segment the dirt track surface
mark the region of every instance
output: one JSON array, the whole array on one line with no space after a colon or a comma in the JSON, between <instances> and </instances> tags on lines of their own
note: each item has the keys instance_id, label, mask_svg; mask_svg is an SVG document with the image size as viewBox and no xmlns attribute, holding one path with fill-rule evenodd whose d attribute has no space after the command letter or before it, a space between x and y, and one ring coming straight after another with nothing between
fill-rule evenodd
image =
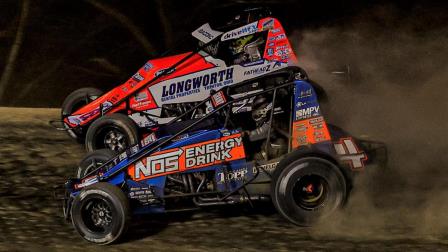
<instances>
[{"instance_id":1,"label":"dirt track surface","mask_svg":"<svg viewBox=\"0 0 448 252\"><path fill-rule=\"evenodd\" d=\"M135 222L122 243L106 247L108 251L146 250L145 251L284 251L362 250L419 251L425 250L438 251L448 251L448 240L446 236L434 236L416 235L414 227L406 224L393 222L379 225L372 217L353 213L353 218L358 218L354 225L345 225L352 222L344 216L341 221L332 221L328 226L324 223L314 228L302 228L291 225L282 220L268 204L261 211L244 208L235 208L187 214L172 214L164 216L153 216ZM106 248L90 244L79 237L70 224L63 220L59 203L52 198L52 187L63 182L65 178L74 174L74 168L84 153L84 149L73 141L63 132L56 131L47 125L48 120L58 117L59 111L52 109L20 109L0 108L0 251L100 251ZM347 208L349 214L358 210L350 205L357 204L362 206L363 200L353 200ZM388 215L387 208L382 214ZM371 230L365 226L374 226Z\"/></svg>"}]
</instances>

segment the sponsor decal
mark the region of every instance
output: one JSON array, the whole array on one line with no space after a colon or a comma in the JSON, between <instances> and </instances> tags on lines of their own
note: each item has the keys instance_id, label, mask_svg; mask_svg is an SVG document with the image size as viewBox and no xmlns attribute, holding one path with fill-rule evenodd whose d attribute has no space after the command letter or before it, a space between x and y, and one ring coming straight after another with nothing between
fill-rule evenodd
<instances>
[{"instance_id":1,"label":"sponsor decal","mask_svg":"<svg viewBox=\"0 0 448 252\"><path fill-rule=\"evenodd\" d=\"M116 165L129 157L135 155L140 149L140 148L139 144L137 144L135 145L124 151L123 151L116 156L106 168L107 171L108 169Z\"/></svg>"},{"instance_id":2,"label":"sponsor decal","mask_svg":"<svg viewBox=\"0 0 448 252\"><path fill-rule=\"evenodd\" d=\"M104 101L106 102L102 103L102 112L104 113L110 109L113 105L113 103L109 101Z\"/></svg>"},{"instance_id":3,"label":"sponsor decal","mask_svg":"<svg viewBox=\"0 0 448 252\"><path fill-rule=\"evenodd\" d=\"M313 136L315 140L316 138L316 141L321 142L319 141L323 141L324 133L321 131L314 131Z\"/></svg>"},{"instance_id":4,"label":"sponsor decal","mask_svg":"<svg viewBox=\"0 0 448 252\"><path fill-rule=\"evenodd\" d=\"M368 159L366 154L358 149L352 138L341 138L338 143L334 143L334 147L340 159L341 160L348 163L352 169L353 170L359 170L364 168L365 166L364 162Z\"/></svg>"},{"instance_id":5,"label":"sponsor decal","mask_svg":"<svg viewBox=\"0 0 448 252\"><path fill-rule=\"evenodd\" d=\"M275 45L275 43L274 42L270 42L268 45L268 47L274 47Z\"/></svg>"},{"instance_id":6,"label":"sponsor decal","mask_svg":"<svg viewBox=\"0 0 448 252\"><path fill-rule=\"evenodd\" d=\"M146 91L145 91L135 94L134 98L136 102L138 102L143 101L148 99L148 95Z\"/></svg>"},{"instance_id":7,"label":"sponsor decal","mask_svg":"<svg viewBox=\"0 0 448 252\"><path fill-rule=\"evenodd\" d=\"M274 40L278 41L281 40L286 39L286 35L284 34L280 34L274 37L276 38Z\"/></svg>"},{"instance_id":8,"label":"sponsor decal","mask_svg":"<svg viewBox=\"0 0 448 252\"><path fill-rule=\"evenodd\" d=\"M311 125L318 125L324 122L323 117L318 117L316 118L310 119L309 121Z\"/></svg>"},{"instance_id":9,"label":"sponsor decal","mask_svg":"<svg viewBox=\"0 0 448 252\"><path fill-rule=\"evenodd\" d=\"M144 137L141 141L141 143L142 147L150 144L151 143L152 143L157 140L157 138L155 134L156 133L152 133Z\"/></svg>"},{"instance_id":10,"label":"sponsor decal","mask_svg":"<svg viewBox=\"0 0 448 252\"><path fill-rule=\"evenodd\" d=\"M311 124L313 128L313 129L318 130L323 128L323 125L320 123L316 124Z\"/></svg>"},{"instance_id":11,"label":"sponsor decal","mask_svg":"<svg viewBox=\"0 0 448 252\"><path fill-rule=\"evenodd\" d=\"M144 90L144 91L138 93L133 96L135 97L131 101L130 105L132 109L144 110L148 109L152 109L156 107L156 105L153 101L153 99L149 91L148 90Z\"/></svg>"},{"instance_id":12,"label":"sponsor decal","mask_svg":"<svg viewBox=\"0 0 448 252\"><path fill-rule=\"evenodd\" d=\"M212 103L209 101L208 101L205 103L206 107L206 114L207 114L211 113L214 109Z\"/></svg>"},{"instance_id":13,"label":"sponsor decal","mask_svg":"<svg viewBox=\"0 0 448 252\"><path fill-rule=\"evenodd\" d=\"M146 106L151 105L151 101L141 101L143 102L138 102L131 105L131 108L136 109L141 109L141 108Z\"/></svg>"},{"instance_id":14,"label":"sponsor decal","mask_svg":"<svg viewBox=\"0 0 448 252\"><path fill-rule=\"evenodd\" d=\"M307 127L305 125L301 124L297 125L296 124L295 130L301 132L303 132L307 130Z\"/></svg>"},{"instance_id":15,"label":"sponsor decal","mask_svg":"<svg viewBox=\"0 0 448 252\"><path fill-rule=\"evenodd\" d=\"M301 135L297 137L297 142L299 146L306 145L308 144L308 139L306 135Z\"/></svg>"},{"instance_id":16,"label":"sponsor decal","mask_svg":"<svg viewBox=\"0 0 448 252\"><path fill-rule=\"evenodd\" d=\"M319 117L297 121L293 123L293 135L292 148L296 148L300 146L317 143L325 141L332 140L330 135L326 124L322 116Z\"/></svg>"},{"instance_id":17,"label":"sponsor decal","mask_svg":"<svg viewBox=\"0 0 448 252\"><path fill-rule=\"evenodd\" d=\"M170 100L200 92L201 87L203 87L207 90L214 89L218 89L222 87L233 83L233 78L234 68L232 67L226 69L210 73L205 74L201 76L194 77L180 81L174 82L168 85L162 87L162 96L161 98L162 102Z\"/></svg>"},{"instance_id":18,"label":"sponsor decal","mask_svg":"<svg viewBox=\"0 0 448 252\"><path fill-rule=\"evenodd\" d=\"M271 29L274 27L274 20L275 19L271 18L267 20L262 23L262 30L266 30Z\"/></svg>"},{"instance_id":19,"label":"sponsor decal","mask_svg":"<svg viewBox=\"0 0 448 252\"><path fill-rule=\"evenodd\" d=\"M74 186L75 189L80 189L96 183L99 181L97 176L96 175L85 178L80 182L82 183L76 184Z\"/></svg>"},{"instance_id":20,"label":"sponsor decal","mask_svg":"<svg viewBox=\"0 0 448 252\"><path fill-rule=\"evenodd\" d=\"M261 59L259 60L247 63L243 65L245 67L257 65L263 64L264 63L264 59Z\"/></svg>"},{"instance_id":21,"label":"sponsor decal","mask_svg":"<svg viewBox=\"0 0 448 252\"><path fill-rule=\"evenodd\" d=\"M173 68L165 68L167 69L162 69L155 72L154 76L157 77L161 75L162 74L168 75L172 73L177 69Z\"/></svg>"},{"instance_id":22,"label":"sponsor decal","mask_svg":"<svg viewBox=\"0 0 448 252\"><path fill-rule=\"evenodd\" d=\"M132 79L138 82L143 81L144 79L144 78L141 74L137 72L137 73L132 76Z\"/></svg>"},{"instance_id":23,"label":"sponsor decal","mask_svg":"<svg viewBox=\"0 0 448 252\"><path fill-rule=\"evenodd\" d=\"M270 32L273 34L275 34L281 31L281 29L279 28L275 29L271 29Z\"/></svg>"},{"instance_id":24,"label":"sponsor decal","mask_svg":"<svg viewBox=\"0 0 448 252\"><path fill-rule=\"evenodd\" d=\"M173 173L190 170L232 161L245 158L244 148L242 142L241 134L236 134L205 142L157 152L136 162L128 168L128 172L132 179L137 181L150 178L167 175Z\"/></svg>"},{"instance_id":25,"label":"sponsor decal","mask_svg":"<svg viewBox=\"0 0 448 252\"><path fill-rule=\"evenodd\" d=\"M205 30L201 28L198 31L198 33L202 35L211 41L212 39L213 41L214 37L212 34Z\"/></svg>"},{"instance_id":26,"label":"sponsor decal","mask_svg":"<svg viewBox=\"0 0 448 252\"><path fill-rule=\"evenodd\" d=\"M244 72L248 70L266 65L271 65L270 72L289 66L288 64L274 59L268 62L261 60L243 66L237 65L226 67L223 61L217 61L216 67L208 68L173 78L167 78L160 82L155 84L148 88L151 92L148 97L152 102L152 106L156 107L156 106L160 107L164 104L190 102L202 101L210 96L210 91L214 90L218 91L227 86L233 85L254 77L250 75L244 75ZM155 118L154 121L160 121L160 118ZM210 102L210 106L212 109L212 105ZM266 50L264 54L266 57Z\"/></svg>"},{"instance_id":27,"label":"sponsor decal","mask_svg":"<svg viewBox=\"0 0 448 252\"><path fill-rule=\"evenodd\" d=\"M255 33L258 31L258 27L257 26L258 22L254 22L249 24L233 30L226 33L222 36L222 41L233 39L234 39L248 35Z\"/></svg>"},{"instance_id":28,"label":"sponsor decal","mask_svg":"<svg viewBox=\"0 0 448 252\"><path fill-rule=\"evenodd\" d=\"M230 131L226 129L224 129L220 130L220 131L223 136L230 136L231 134L231 132Z\"/></svg>"},{"instance_id":29,"label":"sponsor decal","mask_svg":"<svg viewBox=\"0 0 448 252\"><path fill-rule=\"evenodd\" d=\"M243 168L235 170L226 172L221 172L217 173L217 183L220 184L227 182L242 181L246 176L246 175L248 172L247 168Z\"/></svg>"},{"instance_id":30,"label":"sponsor decal","mask_svg":"<svg viewBox=\"0 0 448 252\"><path fill-rule=\"evenodd\" d=\"M272 48L268 48L267 51L267 55L269 56L273 56L274 54L274 49Z\"/></svg>"},{"instance_id":31,"label":"sponsor decal","mask_svg":"<svg viewBox=\"0 0 448 252\"><path fill-rule=\"evenodd\" d=\"M145 63L145 65L143 66L143 70L146 72L150 71L153 67L153 65L149 62Z\"/></svg>"},{"instance_id":32,"label":"sponsor decal","mask_svg":"<svg viewBox=\"0 0 448 252\"><path fill-rule=\"evenodd\" d=\"M193 32L192 33L193 37L197 38L199 40L204 43L208 43L214 39L218 36L222 34L222 32L216 31L212 29L208 23L206 23L197 29Z\"/></svg>"},{"instance_id":33,"label":"sponsor decal","mask_svg":"<svg viewBox=\"0 0 448 252\"><path fill-rule=\"evenodd\" d=\"M134 144L136 145L132 146L128 149L122 152L114 159L113 159L112 163L115 165L131 156L135 155L140 149L140 148L139 144Z\"/></svg>"},{"instance_id":34,"label":"sponsor decal","mask_svg":"<svg viewBox=\"0 0 448 252\"><path fill-rule=\"evenodd\" d=\"M118 159L118 160L122 161L126 159L128 156L126 152L123 152L119 154Z\"/></svg>"},{"instance_id":35,"label":"sponsor decal","mask_svg":"<svg viewBox=\"0 0 448 252\"><path fill-rule=\"evenodd\" d=\"M70 116L67 118L70 124L78 125L85 121L91 117L99 113L100 113L100 107L97 107L97 108L91 111L81 115L76 115ZM102 103L102 112L104 113L109 109L111 108L113 104L109 101L104 101L106 102Z\"/></svg>"},{"instance_id":36,"label":"sponsor decal","mask_svg":"<svg viewBox=\"0 0 448 252\"><path fill-rule=\"evenodd\" d=\"M186 139L190 136L187 132L186 134L182 134L174 138L173 139L172 141L174 142L179 141L185 139Z\"/></svg>"},{"instance_id":37,"label":"sponsor decal","mask_svg":"<svg viewBox=\"0 0 448 252\"><path fill-rule=\"evenodd\" d=\"M186 162L185 162L187 170L188 169L196 167L201 167L216 163L216 161L221 162L225 160L232 160L232 156L230 151L237 147L242 147L242 137L235 137L233 138L228 138L227 140L205 144L189 148L186 148L185 153Z\"/></svg>"},{"instance_id":38,"label":"sponsor decal","mask_svg":"<svg viewBox=\"0 0 448 252\"><path fill-rule=\"evenodd\" d=\"M296 112L296 121L313 117L321 115L319 111L320 109L319 105L316 106L311 106L307 108L299 109Z\"/></svg>"},{"instance_id":39,"label":"sponsor decal","mask_svg":"<svg viewBox=\"0 0 448 252\"><path fill-rule=\"evenodd\" d=\"M132 146L129 150L130 155L134 155L135 154L139 151L139 147L137 143L136 145Z\"/></svg>"},{"instance_id":40,"label":"sponsor decal","mask_svg":"<svg viewBox=\"0 0 448 252\"><path fill-rule=\"evenodd\" d=\"M132 79L128 81L128 83L131 89L132 88L134 87L139 83L133 79Z\"/></svg>"},{"instance_id":41,"label":"sponsor decal","mask_svg":"<svg viewBox=\"0 0 448 252\"><path fill-rule=\"evenodd\" d=\"M260 67L253 69L244 71L244 76L249 75L257 75L269 72L271 69L271 65L268 65Z\"/></svg>"},{"instance_id":42,"label":"sponsor decal","mask_svg":"<svg viewBox=\"0 0 448 252\"><path fill-rule=\"evenodd\" d=\"M282 46L278 46L277 45L276 50L283 50L288 49L288 46L286 45L280 45Z\"/></svg>"},{"instance_id":43,"label":"sponsor decal","mask_svg":"<svg viewBox=\"0 0 448 252\"><path fill-rule=\"evenodd\" d=\"M299 101L299 103L298 101L296 105L298 109L299 108L307 104L308 103Z\"/></svg>"},{"instance_id":44,"label":"sponsor decal","mask_svg":"<svg viewBox=\"0 0 448 252\"><path fill-rule=\"evenodd\" d=\"M258 166L258 167L261 171L265 171L269 173L272 173L275 169L277 166L279 162L277 161L275 162L269 163ZM255 175L257 171L257 167L255 165L253 168L253 172Z\"/></svg>"},{"instance_id":45,"label":"sponsor decal","mask_svg":"<svg viewBox=\"0 0 448 252\"><path fill-rule=\"evenodd\" d=\"M277 69L276 68L285 66L286 65L282 62L276 61L274 64L273 69Z\"/></svg>"},{"instance_id":46,"label":"sponsor decal","mask_svg":"<svg viewBox=\"0 0 448 252\"><path fill-rule=\"evenodd\" d=\"M81 121L79 114L78 116L69 116L67 119L70 124L74 125L78 125L82 123L82 119Z\"/></svg>"},{"instance_id":47,"label":"sponsor decal","mask_svg":"<svg viewBox=\"0 0 448 252\"><path fill-rule=\"evenodd\" d=\"M120 95L118 94L113 95L110 99L110 102L114 103L118 101L120 97Z\"/></svg>"},{"instance_id":48,"label":"sponsor decal","mask_svg":"<svg viewBox=\"0 0 448 252\"><path fill-rule=\"evenodd\" d=\"M298 98L302 98L311 97L313 93L311 88L306 90L301 90Z\"/></svg>"},{"instance_id":49,"label":"sponsor decal","mask_svg":"<svg viewBox=\"0 0 448 252\"><path fill-rule=\"evenodd\" d=\"M218 93L213 94L211 98L213 107L215 108L226 103L226 99L224 94L223 91L216 92Z\"/></svg>"},{"instance_id":50,"label":"sponsor decal","mask_svg":"<svg viewBox=\"0 0 448 252\"><path fill-rule=\"evenodd\" d=\"M276 51L275 55L278 56L287 56L290 52L291 51L287 48L285 49L276 50Z\"/></svg>"},{"instance_id":51,"label":"sponsor decal","mask_svg":"<svg viewBox=\"0 0 448 252\"><path fill-rule=\"evenodd\" d=\"M160 175L164 174L168 174L172 172L179 171L179 158L183 151L182 149L177 149L173 151L167 151L154 155L152 155L143 160L137 162L133 165L134 171L133 177L130 173L134 180L139 180L145 178L154 177L160 174Z\"/></svg>"},{"instance_id":52,"label":"sponsor decal","mask_svg":"<svg viewBox=\"0 0 448 252\"><path fill-rule=\"evenodd\" d=\"M136 200L140 202L140 203L144 205L156 203L158 201L156 198L154 191L152 187L148 185L144 185L146 186L135 187L131 187L128 194L130 199Z\"/></svg>"}]
</instances>

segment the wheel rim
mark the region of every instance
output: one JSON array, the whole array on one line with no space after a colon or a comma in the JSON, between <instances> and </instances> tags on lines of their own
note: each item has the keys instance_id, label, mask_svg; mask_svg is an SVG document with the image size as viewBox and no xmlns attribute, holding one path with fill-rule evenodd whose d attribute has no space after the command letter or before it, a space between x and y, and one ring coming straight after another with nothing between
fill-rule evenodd
<instances>
[{"instance_id":1,"label":"wheel rim","mask_svg":"<svg viewBox=\"0 0 448 252\"><path fill-rule=\"evenodd\" d=\"M111 230L113 218L112 210L108 202L103 199L94 198L96 199L91 199L87 202L86 202L81 210L83 221L85 225L91 232L98 233L107 233Z\"/></svg>"},{"instance_id":2,"label":"wheel rim","mask_svg":"<svg viewBox=\"0 0 448 252\"><path fill-rule=\"evenodd\" d=\"M128 140L126 136L123 132L116 128L109 128L109 129L105 131L103 141L104 147L105 147L114 151L120 151L125 150L128 144Z\"/></svg>"},{"instance_id":3,"label":"wheel rim","mask_svg":"<svg viewBox=\"0 0 448 252\"><path fill-rule=\"evenodd\" d=\"M80 177L84 177L85 176L91 172L95 170L99 167L104 164L104 162L94 159L93 159L91 163L84 169L82 171L80 175Z\"/></svg>"},{"instance_id":4,"label":"wheel rim","mask_svg":"<svg viewBox=\"0 0 448 252\"><path fill-rule=\"evenodd\" d=\"M294 200L297 206L301 208L309 210L313 210L323 205L324 201L325 202L328 190L328 184L323 177L316 175L305 175L297 180L294 185L292 191Z\"/></svg>"}]
</instances>

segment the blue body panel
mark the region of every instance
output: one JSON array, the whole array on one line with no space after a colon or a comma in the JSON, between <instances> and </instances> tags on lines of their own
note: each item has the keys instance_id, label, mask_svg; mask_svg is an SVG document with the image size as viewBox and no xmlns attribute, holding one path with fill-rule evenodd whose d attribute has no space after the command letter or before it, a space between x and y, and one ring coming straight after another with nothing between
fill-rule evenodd
<instances>
[{"instance_id":1,"label":"blue body panel","mask_svg":"<svg viewBox=\"0 0 448 252\"><path fill-rule=\"evenodd\" d=\"M127 168L135 161L134 157L138 155L139 160L160 151L173 149L204 142L220 139L225 136L242 132L235 130L230 131L226 129L214 129L210 130L202 130L181 135L170 143L149 153L150 149L172 136L163 136L156 141L144 147L135 146L129 149L132 151L119 155L119 161L101 176L108 182L118 186L124 184L129 189L129 193L128 197L132 200L135 195L144 191L149 192L149 196L148 204L144 204L134 209L134 213L160 213L165 211L163 200L159 200L165 196L165 187L167 176L159 176L137 181L132 180L128 174ZM214 171L214 176L217 192L227 193L235 191L254 177L257 170L254 166L254 162L248 162L244 159L238 159L228 162L214 164L201 168L194 169L178 172L180 174L209 171ZM311 84L302 80L294 81L294 101L292 113L292 121L296 122L299 121L322 116L316 93ZM334 147L331 141L324 141L312 145L312 150L335 157ZM72 195L76 195L80 191L72 192ZM140 154L146 155L140 158ZM115 174L118 170L122 171Z\"/></svg>"},{"instance_id":2,"label":"blue body panel","mask_svg":"<svg viewBox=\"0 0 448 252\"><path fill-rule=\"evenodd\" d=\"M213 165L198 169L184 171L178 174L208 171L216 171L215 176L215 181L217 185L218 191L227 192L234 190L241 186L244 182L253 177L252 168L246 165L246 160L241 159L217 165ZM127 156L102 175L105 177L110 177L107 182L117 185L126 184L129 190L137 188L140 190L150 189L154 197L159 198L164 196L164 191L166 180L166 176L161 176L139 181L138 182L127 178L127 168L112 176L116 171L131 165L130 161L133 156L148 150L157 143L153 143L140 149L133 154ZM219 139L225 135L239 133L239 131L229 131L225 129L218 129L216 130L204 130L188 134L189 135L165 146L157 151L161 151L185 146L198 143ZM133 210L135 214L156 213L164 212L164 208L163 204L156 204L142 205ZM166 139L168 136L162 139ZM128 196L132 198L130 194Z\"/></svg>"},{"instance_id":3,"label":"blue body panel","mask_svg":"<svg viewBox=\"0 0 448 252\"><path fill-rule=\"evenodd\" d=\"M319 106L318 98L314 89L310 83L302 80L295 81L294 106L294 121L302 120L305 116L308 118L322 116L320 109L320 104Z\"/></svg>"}]
</instances>

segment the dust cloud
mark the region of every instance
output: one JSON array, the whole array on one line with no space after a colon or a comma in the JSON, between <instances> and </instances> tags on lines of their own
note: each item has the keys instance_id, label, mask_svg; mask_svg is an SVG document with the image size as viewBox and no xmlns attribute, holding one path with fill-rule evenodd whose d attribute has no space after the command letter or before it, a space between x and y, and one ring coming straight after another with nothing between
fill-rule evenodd
<instances>
[{"instance_id":1,"label":"dust cloud","mask_svg":"<svg viewBox=\"0 0 448 252\"><path fill-rule=\"evenodd\" d=\"M448 32L446 10L435 7L428 9L415 6L407 11L399 10L395 7L385 6L373 8L354 17L320 28L294 32L292 36L301 65L315 81L325 89L329 98L322 106L328 121L345 129L358 137L386 142L389 153L388 167L368 169L359 177L346 208L335 217L322 223L310 231L315 238L331 237L354 240L361 239L403 239L422 238L448 244L448 135ZM346 72L350 68L350 76L331 72Z\"/></svg>"}]
</instances>

